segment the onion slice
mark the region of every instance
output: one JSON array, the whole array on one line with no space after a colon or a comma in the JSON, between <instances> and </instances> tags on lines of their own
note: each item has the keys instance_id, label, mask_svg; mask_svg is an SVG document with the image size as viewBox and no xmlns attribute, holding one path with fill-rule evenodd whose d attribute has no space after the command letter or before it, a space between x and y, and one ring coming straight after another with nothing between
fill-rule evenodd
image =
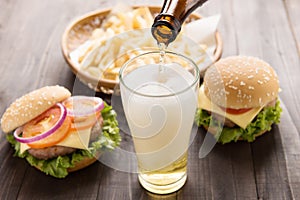
<instances>
[{"instance_id":1,"label":"onion slice","mask_svg":"<svg viewBox=\"0 0 300 200\"><path fill-rule=\"evenodd\" d=\"M45 138L51 135L52 134L61 127L63 123L67 116L67 111L65 107L60 103L57 103L56 106L58 106L60 109L61 113L59 118L55 124L48 130L40 134L33 137L26 137L26 138L18 136L22 133L23 129L23 127L21 127L17 128L14 132L14 136L17 141L23 143L31 143Z\"/></svg>"},{"instance_id":2,"label":"onion slice","mask_svg":"<svg viewBox=\"0 0 300 200\"><path fill-rule=\"evenodd\" d=\"M83 117L87 116L92 115L100 111L104 108L104 103L102 99L98 97L77 96L72 96L63 102L63 105L67 108L67 112L69 116L76 117Z\"/></svg>"}]
</instances>

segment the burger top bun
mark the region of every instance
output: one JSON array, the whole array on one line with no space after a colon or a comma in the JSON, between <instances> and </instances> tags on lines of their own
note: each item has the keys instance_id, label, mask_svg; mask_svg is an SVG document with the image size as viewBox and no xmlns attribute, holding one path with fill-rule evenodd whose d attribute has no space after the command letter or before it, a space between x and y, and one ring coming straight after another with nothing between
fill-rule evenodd
<instances>
[{"instance_id":1,"label":"burger top bun","mask_svg":"<svg viewBox=\"0 0 300 200\"><path fill-rule=\"evenodd\" d=\"M257 107L265 105L277 98L279 89L279 81L276 73L270 65L262 60L254 57L240 56L232 56L220 60L214 65L207 69L204 78L204 93L210 98L213 103L226 108L236 109Z\"/></svg>"},{"instance_id":2,"label":"burger top bun","mask_svg":"<svg viewBox=\"0 0 300 200\"><path fill-rule=\"evenodd\" d=\"M21 126L33 119L59 102L64 100L71 96L71 94L68 89L60 86L47 86L42 88L41 88L31 92L21 97L12 103L7 109L3 115L1 119L1 127L4 133L8 133Z\"/></svg>"}]
</instances>

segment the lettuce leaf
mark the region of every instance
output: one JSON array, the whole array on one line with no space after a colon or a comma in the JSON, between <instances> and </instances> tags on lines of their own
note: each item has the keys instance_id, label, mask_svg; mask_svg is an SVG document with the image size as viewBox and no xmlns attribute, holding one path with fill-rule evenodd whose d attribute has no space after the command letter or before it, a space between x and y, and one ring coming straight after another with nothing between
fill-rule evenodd
<instances>
[{"instance_id":1,"label":"lettuce leaf","mask_svg":"<svg viewBox=\"0 0 300 200\"><path fill-rule=\"evenodd\" d=\"M110 106L105 103L105 107L101 112L103 118L103 122L102 133L98 138L98 140L94 141L90 146L88 150L82 150L78 149L73 153L69 155L62 156L58 156L57 158L45 160L38 159L33 156L26 151L21 154L20 151L20 143L15 140L13 134L7 134L6 138L10 144L11 143L15 150L15 156L26 159L30 165L35 166L48 175L58 178L62 178L67 177L68 173L67 169L74 166L76 162L80 161L87 157L94 157L98 151L112 150L119 145L121 141L121 137L119 133L118 123L116 119L116 112Z\"/></svg>"},{"instance_id":2,"label":"lettuce leaf","mask_svg":"<svg viewBox=\"0 0 300 200\"><path fill-rule=\"evenodd\" d=\"M222 127L221 123L213 118L206 110L198 109L197 111L195 120L198 126L203 126L208 127L210 126L217 130L217 134L215 136L218 141L219 142L224 144L232 141L236 141L240 138L249 142L255 141L255 136L263 131L270 131L272 124L278 124L280 121L280 117L282 110L280 106L280 101L278 100L275 105L275 107L265 107L248 126L244 129L237 126L232 128L226 127Z\"/></svg>"}]
</instances>

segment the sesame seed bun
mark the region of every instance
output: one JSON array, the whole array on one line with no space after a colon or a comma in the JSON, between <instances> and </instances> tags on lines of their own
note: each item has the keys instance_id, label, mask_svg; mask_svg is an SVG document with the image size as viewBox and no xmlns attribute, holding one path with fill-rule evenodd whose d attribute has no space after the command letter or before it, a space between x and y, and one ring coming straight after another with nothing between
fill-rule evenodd
<instances>
[{"instance_id":1,"label":"sesame seed bun","mask_svg":"<svg viewBox=\"0 0 300 200\"><path fill-rule=\"evenodd\" d=\"M4 133L8 133L21 126L33 119L59 102L64 100L71 96L71 94L68 89L60 86L47 86L42 88L41 88L31 92L19 98L10 105L7 109L3 115L1 119L1 127Z\"/></svg>"},{"instance_id":2,"label":"sesame seed bun","mask_svg":"<svg viewBox=\"0 0 300 200\"><path fill-rule=\"evenodd\" d=\"M207 69L204 78L204 91L205 93L213 103L226 108L236 109L249 108L264 106L270 102L277 98L279 89L279 81L276 73L270 65L264 61L254 57L240 56L232 56L220 60L214 65Z\"/></svg>"}]
</instances>

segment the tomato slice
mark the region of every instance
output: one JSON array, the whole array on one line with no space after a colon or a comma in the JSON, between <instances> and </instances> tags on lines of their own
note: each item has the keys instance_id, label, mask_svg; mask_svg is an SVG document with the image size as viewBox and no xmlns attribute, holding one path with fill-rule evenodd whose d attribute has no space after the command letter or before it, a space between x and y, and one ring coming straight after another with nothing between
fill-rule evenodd
<instances>
[{"instance_id":1,"label":"tomato slice","mask_svg":"<svg viewBox=\"0 0 300 200\"><path fill-rule=\"evenodd\" d=\"M235 109L221 107L221 109L227 113L236 115L245 113L251 110L253 108L249 108Z\"/></svg>"},{"instance_id":2,"label":"tomato slice","mask_svg":"<svg viewBox=\"0 0 300 200\"><path fill-rule=\"evenodd\" d=\"M60 109L57 107L53 107L46 111L42 114L37 117L26 124L23 129L23 137L31 137L35 136L44 132L50 129L58 120L60 116Z\"/></svg>"},{"instance_id":3,"label":"tomato slice","mask_svg":"<svg viewBox=\"0 0 300 200\"><path fill-rule=\"evenodd\" d=\"M60 116L60 109L56 107L53 107L48 110L36 118L32 120L25 125L24 126L23 130L22 137L32 137L42 133L50 129L58 120ZM68 134L71 122L71 121L67 116L66 118L60 128L59 128L53 133L47 137L37 141L30 143L26 144L32 148L43 148L52 146L63 140Z\"/></svg>"}]
</instances>

